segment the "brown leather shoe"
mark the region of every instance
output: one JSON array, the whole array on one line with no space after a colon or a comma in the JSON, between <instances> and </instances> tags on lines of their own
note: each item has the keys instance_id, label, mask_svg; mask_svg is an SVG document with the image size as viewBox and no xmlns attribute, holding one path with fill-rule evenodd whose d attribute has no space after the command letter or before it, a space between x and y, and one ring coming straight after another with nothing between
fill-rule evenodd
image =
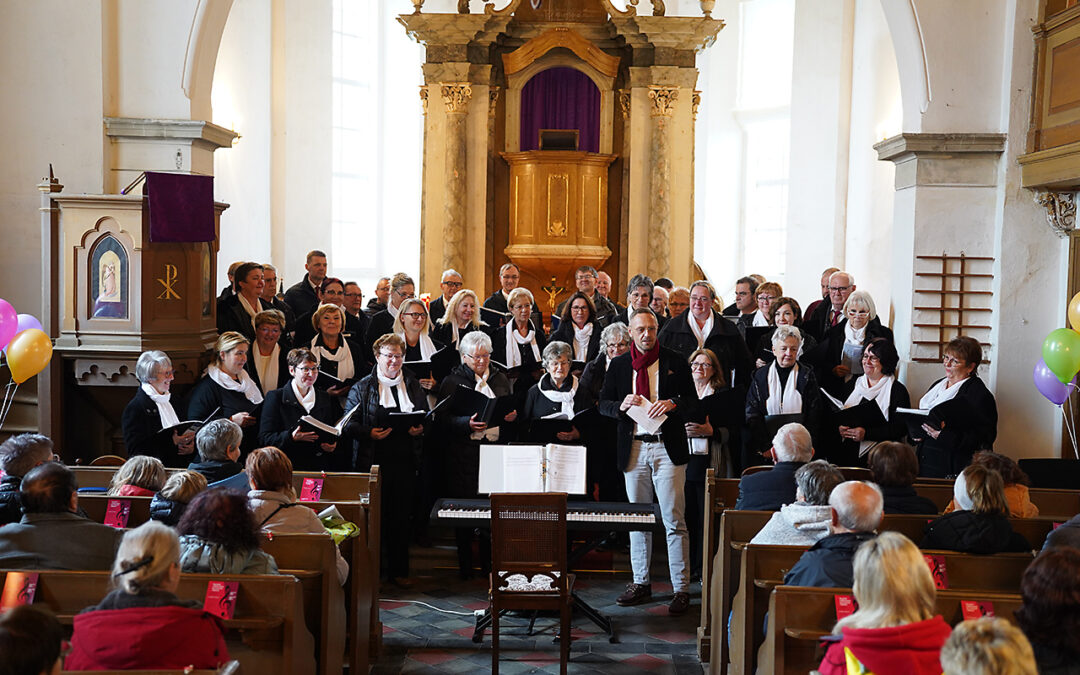
<instances>
[{"instance_id":1,"label":"brown leather shoe","mask_svg":"<svg viewBox=\"0 0 1080 675\"><path fill-rule=\"evenodd\" d=\"M629 583L625 592L616 599L616 603L621 606L631 606L652 600L651 589L651 585L647 584L643 584Z\"/></svg>"},{"instance_id":2,"label":"brown leather shoe","mask_svg":"<svg viewBox=\"0 0 1080 675\"><path fill-rule=\"evenodd\" d=\"M668 608L669 615L676 616L684 614L688 611L690 603L690 598L688 593L684 592L675 592Z\"/></svg>"}]
</instances>

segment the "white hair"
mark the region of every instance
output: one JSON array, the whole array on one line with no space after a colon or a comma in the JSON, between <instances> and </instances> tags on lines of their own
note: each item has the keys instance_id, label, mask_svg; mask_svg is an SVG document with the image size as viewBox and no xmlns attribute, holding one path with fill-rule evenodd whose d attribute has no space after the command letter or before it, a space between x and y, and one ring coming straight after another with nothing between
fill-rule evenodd
<instances>
[{"instance_id":1,"label":"white hair","mask_svg":"<svg viewBox=\"0 0 1080 675\"><path fill-rule=\"evenodd\" d=\"M790 423L781 427L773 438L772 445L775 450L778 461L787 462L808 462L813 454L812 438L806 427L799 423Z\"/></svg>"},{"instance_id":2,"label":"white hair","mask_svg":"<svg viewBox=\"0 0 1080 675\"><path fill-rule=\"evenodd\" d=\"M798 327L787 325L778 325L772 334L771 343L773 347L781 345L788 339L793 337L799 340L800 347L804 340Z\"/></svg>"},{"instance_id":3,"label":"white hair","mask_svg":"<svg viewBox=\"0 0 1080 675\"><path fill-rule=\"evenodd\" d=\"M449 276L456 276L460 278L463 278L461 274L454 269L451 268L444 271L441 276L441 282L445 282Z\"/></svg>"},{"instance_id":4,"label":"white hair","mask_svg":"<svg viewBox=\"0 0 1080 675\"><path fill-rule=\"evenodd\" d=\"M141 353L136 363L135 374L137 380L141 383L147 383L157 375L158 371L162 368L170 368L172 364L170 358L165 352L158 350L152 350Z\"/></svg>"},{"instance_id":5,"label":"white hair","mask_svg":"<svg viewBox=\"0 0 1080 675\"><path fill-rule=\"evenodd\" d=\"M491 339L485 332L478 330L474 330L460 338L459 347L460 353L473 355L478 348L485 350L490 354L492 350L492 344Z\"/></svg>"},{"instance_id":6,"label":"white hair","mask_svg":"<svg viewBox=\"0 0 1080 675\"><path fill-rule=\"evenodd\" d=\"M870 532L876 530L880 525L883 513L883 496L879 487L874 483L865 481L847 481L834 488L829 498L829 506L836 512L838 521L842 527L855 532Z\"/></svg>"}]
</instances>

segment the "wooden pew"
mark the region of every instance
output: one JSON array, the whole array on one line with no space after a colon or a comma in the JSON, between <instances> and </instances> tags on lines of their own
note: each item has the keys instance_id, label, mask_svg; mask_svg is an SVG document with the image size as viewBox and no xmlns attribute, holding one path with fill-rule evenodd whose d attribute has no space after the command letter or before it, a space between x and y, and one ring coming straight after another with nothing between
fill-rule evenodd
<instances>
[{"instance_id":1,"label":"wooden pew","mask_svg":"<svg viewBox=\"0 0 1080 675\"><path fill-rule=\"evenodd\" d=\"M799 546L773 546L747 545L743 551L740 566L740 585L732 605L732 622L731 673L753 673L756 654L763 638L761 634L769 595L773 588L782 585L784 576L808 548ZM1034 557L1029 553L1007 553L987 556L928 550L924 553L944 556L950 590L978 590L1009 593L1018 592L1023 573ZM713 629L722 629L719 623Z\"/></svg>"},{"instance_id":2,"label":"wooden pew","mask_svg":"<svg viewBox=\"0 0 1080 675\"><path fill-rule=\"evenodd\" d=\"M223 622L231 658L241 661L243 671L265 675L315 675L314 642L304 623L300 583L295 577L287 575L224 575L182 574L176 594L182 599L202 603L205 599L207 584L212 580L236 581L240 584L234 618ZM34 602L47 607L66 625L71 625L74 616L87 607L95 605L110 591L110 573L101 571L91 572L40 570ZM0 584L5 580L8 570L0 571Z\"/></svg>"},{"instance_id":3,"label":"wooden pew","mask_svg":"<svg viewBox=\"0 0 1080 675\"><path fill-rule=\"evenodd\" d=\"M320 675L332 675L342 671L345 648L346 622L344 590L338 580L336 558L337 548L330 534L308 534L264 533L261 538L261 548L274 557L281 573L300 575L303 589L305 618L308 628L316 638L318 646L317 659ZM307 577L298 573L314 573L315 577Z\"/></svg>"},{"instance_id":4,"label":"wooden pew","mask_svg":"<svg viewBox=\"0 0 1080 675\"><path fill-rule=\"evenodd\" d=\"M103 524L107 510L109 501L115 499L129 500L131 506L127 527L134 528L150 520L150 503L153 497L112 497L102 494L84 494L78 495L78 504L86 513L90 520Z\"/></svg>"},{"instance_id":5,"label":"wooden pew","mask_svg":"<svg viewBox=\"0 0 1080 675\"><path fill-rule=\"evenodd\" d=\"M917 544L921 541L925 528L933 518L920 515L910 515L890 514L884 516L880 530L899 531ZM1054 519L1041 517L1027 519L1009 518L1013 530L1022 535L1031 545L1033 549L1040 549L1047 535L1053 528Z\"/></svg>"},{"instance_id":6,"label":"wooden pew","mask_svg":"<svg viewBox=\"0 0 1080 675\"><path fill-rule=\"evenodd\" d=\"M708 469L705 486L705 510L703 520L703 550L701 596L701 617L697 633L697 645L699 661L708 661L712 646L710 631L711 602L710 597L711 592L710 583L717 560L717 550L724 550L720 541L721 515L725 509L732 509L737 501L739 490L739 479L717 478L713 469Z\"/></svg>"},{"instance_id":7,"label":"wooden pew","mask_svg":"<svg viewBox=\"0 0 1080 675\"><path fill-rule=\"evenodd\" d=\"M1043 489L1031 488L1029 494L1031 501L1040 509L1039 518L1052 518L1060 522L1066 520L1080 513L1080 490ZM931 484L916 482L914 488L918 494L931 500L939 507L939 511L943 511L947 507L953 496L953 489L951 485Z\"/></svg>"},{"instance_id":8,"label":"wooden pew","mask_svg":"<svg viewBox=\"0 0 1080 675\"><path fill-rule=\"evenodd\" d=\"M767 637L760 652L759 671L781 675L797 673L801 675L817 669L824 655L824 649L819 646L819 638L830 633L836 622L835 595L851 594L851 589L828 589L786 586L778 586L772 592L769 600ZM1014 613L1021 605L1020 595L977 590L938 590L935 611L951 626L963 620L960 603L966 600L987 601L993 603L994 615L1015 623Z\"/></svg>"}]
</instances>

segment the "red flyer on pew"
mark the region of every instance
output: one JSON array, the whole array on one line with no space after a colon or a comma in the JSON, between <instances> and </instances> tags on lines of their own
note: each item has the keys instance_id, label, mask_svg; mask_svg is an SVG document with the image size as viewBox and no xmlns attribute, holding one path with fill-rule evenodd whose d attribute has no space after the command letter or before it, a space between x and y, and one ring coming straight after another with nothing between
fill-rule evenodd
<instances>
[{"instance_id":1,"label":"red flyer on pew","mask_svg":"<svg viewBox=\"0 0 1080 675\"><path fill-rule=\"evenodd\" d=\"M851 615L858 609L858 605L853 595L838 595L835 596L836 615L838 620L845 618Z\"/></svg>"},{"instance_id":2,"label":"red flyer on pew","mask_svg":"<svg viewBox=\"0 0 1080 675\"><path fill-rule=\"evenodd\" d=\"M960 603L963 620L972 620L987 616L991 617L995 616L992 601L987 601L962 600Z\"/></svg>"},{"instance_id":3,"label":"red flyer on pew","mask_svg":"<svg viewBox=\"0 0 1080 675\"><path fill-rule=\"evenodd\" d=\"M207 612L224 619L230 619L234 616L239 585L238 581L209 581L203 609Z\"/></svg>"},{"instance_id":4,"label":"red flyer on pew","mask_svg":"<svg viewBox=\"0 0 1080 675\"><path fill-rule=\"evenodd\" d=\"M2 593L0 597L0 613L20 605L32 604L35 597L39 574L34 572L7 572Z\"/></svg>"},{"instance_id":5,"label":"red flyer on pew","mask_svg":"<svg viewBox=\"0 0 1080 675\"><path fill-rule=\"evenodd\" d=\"M127 499L110 499L107 503L107 508L104 520L104 524L119 529L126 528L130 516L131 502Z\"/></svg>"},{"instance_id":6,"label":"red flyer on pew","mask_svg":"<svg viewBox=\"0 0 1080 675\"><path fill-rule=\"evenodd\" d=\"M308 502L316 502L321 500L324 480L320 478L303 478L301 493L299 497L299 501Z\"/></svg>"},{"instance_id":7,"label":"red flyer on pew","mask_svg":"<svg viewBox=\"0 0 1080 675\"><path fill-rule=\"evenodd\" d=\"M941 555L934 555L924 554L924 558L934 579L935 587L940 590L948 588L948 579L945 558Z\"/></svg>"}]
</instances>

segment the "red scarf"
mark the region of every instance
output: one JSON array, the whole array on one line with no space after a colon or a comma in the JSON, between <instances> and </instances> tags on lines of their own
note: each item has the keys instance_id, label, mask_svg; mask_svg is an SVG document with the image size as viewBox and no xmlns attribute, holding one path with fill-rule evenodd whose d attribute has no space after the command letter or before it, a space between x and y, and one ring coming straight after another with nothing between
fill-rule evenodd
<instances>
[{"instance_id":1,"label":"red scarf","mask_svg":"<svg viewBox=\"0 0 1080 675\"><path fill-rule=\"evenodd\" d=\"M657 342L652 349L647 352L641 352L634 343L631 344L630 351L632 359L632 367L635 373L636 381L636 393L652 401L649 386L649 378L647 370L649 366L657 361L659 356L659 343Z\"/></svg>"}]
</instances>

